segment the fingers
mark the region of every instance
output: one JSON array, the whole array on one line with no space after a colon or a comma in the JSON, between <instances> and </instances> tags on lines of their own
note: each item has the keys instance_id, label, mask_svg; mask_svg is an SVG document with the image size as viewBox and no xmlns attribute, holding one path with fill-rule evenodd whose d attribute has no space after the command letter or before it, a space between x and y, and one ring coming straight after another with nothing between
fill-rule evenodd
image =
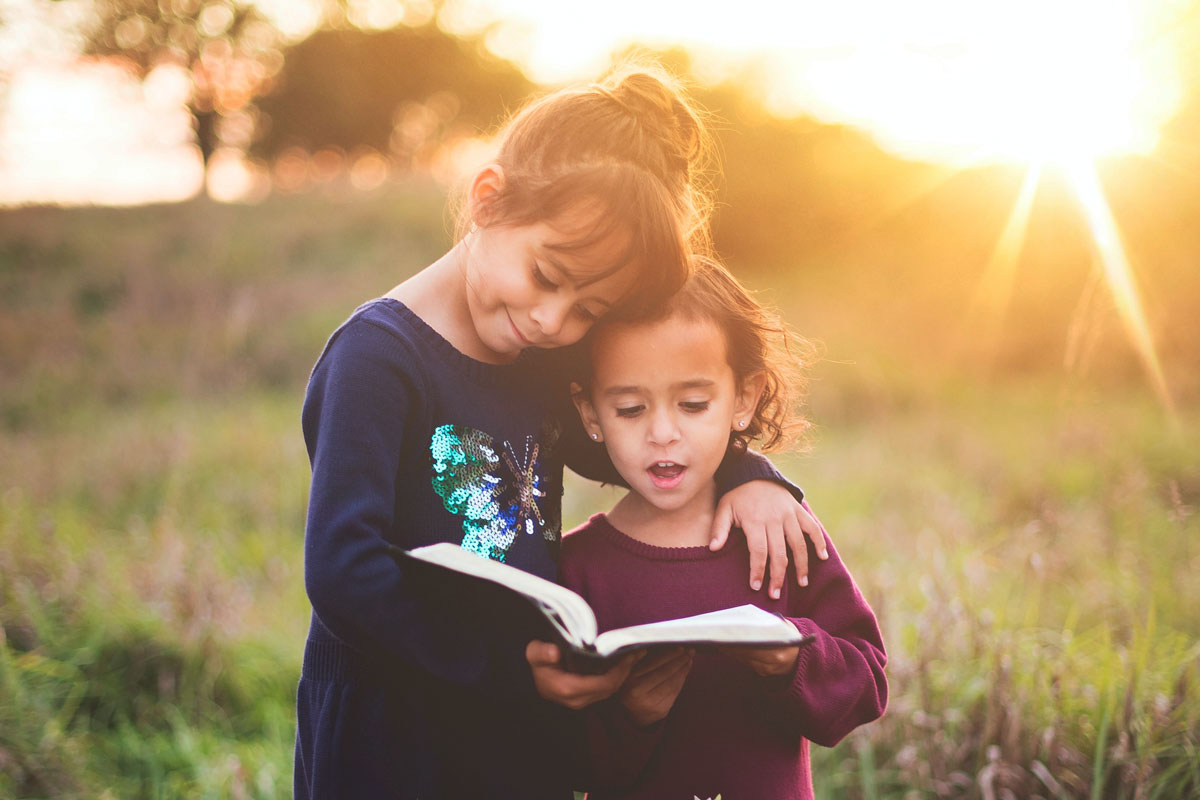
<instances>
[{"instance_id":1,"label":"fingers","mask_svg":"<svg viewBox=\"0 0 1200 800\"><path fill-rule=\"evenodd\" d=\"M612 688L607 694L611 694L625 682L631 675L635 667L644 660L645 650L625 655L612 669L602 675L612 683Z\"/></svg>"},{"instance_id":2,"label":"fingers","mask_svg":"<svg viewBox=\"0 0 1200 800\"><path fill-rule=\"evenodd\" d=\"M595 675L583 675L565 672L555 667L547 667L535 679L535 683L539 684L539 693L544 697L573 710L579 710L613 695L627 679L631 669L638 659L632 655L624 658L607 672Z\"/></svg>"},{"instance_id":3,"label":"fingers","mask_svg":"<svg viewBox=\"0 0 1200 800\"><path fill-rule=\"evenodd\" d=\"M558 647L554 644L535 640L528 643L526 650L526 659L532 667L541 667L557 665L561 659L561 654Z\"/></svg>"},{"instance_id":4,"label":"fingers","mask_svg":"<svg viewBox=\"0 0 1200 800\"><path fill-rule=\"evenodd\" d=\"M526 648L526 658L530 665L536 689L542 697L574 710L578 710L614 694L628 676L630 670L637 660L636 654L624 658L606 673L593 676L585 676L567 672L560 667L561 652L558 646L548 642L530 641Z\"/></svg>"},{"instance_id":5,"label":"fingers","mask_svg":"<svg viewBox=\"0 0 1200 800\"><path fill-rule=\"evenodd\" d=\"M660 653L648 655L632 668L629 677L629 681L655 680L655 676L659 676L671 672L681 664L689 664L694 651L680 647L673 647Z\"/></svg>"},{"instance_id":6,"label":"fingers","mask_svg":"<svg viewBox=\"0 0 1200 800\"><path fill-rule=\"evenodd\" d=\"M796 511L796 516L802 530L813 543L818 556L822 560L828 559L828 549L823 528L813 515L801 505Z\"/></svg>"},{"instance_id":7,"label":"fingers","mask_svg":"<svg viewBox=\"0 0 1200 800\"><path fill-rule=\"evenodd\" d=\"M767 526L767 543L769 558L770 577L769 586L769 596L773 599L778 599L781 595L781 591L786 579L786 572L788 564L787 544L785 525L777 523L772 523Z\"/></svg>"},{"instance_id":8,"label":"fingers","mask_svg":"<svg viewBox=\"0 0 1200 800\"><path fill-rule=\"evenodd\" d=\"M749 561L750 571L749 578L751 588L755 591L761 590L768 554L768 544L764 526L760 524L745 523L742 528L749 552Z\"/></svg>"},{"instance_id":9,"label":"fingers","mask_svg":"<svg viewBox=\"0 0 1200 800\"><path fill-rule=\"evenodd\" d=\"M733 515L731 505L726 498L722 497L714 515L709 546L710 550L719 550L724 546L733 523Z\"/></svg>"},{"instance_id":10,"label":"fingers","mask_svg":"<svg viewBox=\"0 0 1200 800\"><path fill-rule=\"evenodd\" d=\"M673 705L687 678L694 660L694 650L678 650L667 659L646 659L654 662L655 666L644 674L630 679L621 689L620 698L623 705L638 724L648 724L665 716Z\"/></svg>"},{"instance_id":11,"label":"fingers","mask_svg":"<svg viewBox=\"0 0 1200 800\"><path fill-rule=\"evenodd\" d=\"M640 654L634 653L625 656L605 672L596 674L564 673L563 685L569 687L574 692L590 695L598 695L597 700L610 695L614 692L630 677L632 669L640 661Z\"/></svg>"},{"instance_id":12,"label":"fingers","mask_svg":"<svg viewBox=\"0 0 1200 800\"><path fill-rule=\"evenodd\" d=\"M753 653L750 658L746 659L746 663L758 674L764 676L774 676L783 675L794 672L799 653L799 647L784 647L782 648L762 648Z\"/></svg>"},{"instance_id":13,"label":"fingers","mask_svg":"<svg viewBox=\"0 0 1200 800\"><path fill-rule=\"evenodd\" d=\"M694 651L687 651L670 660L662 663L644 679L648 689L653 693L668 693L672 695L677 693L692 666L694 659Z\"/></svg>"},{"instance_id":14,"label":"fingers","mask_svg":"<svg viewBox=\"0 0 1200 800\"><path fill-rule=\"evenodd\" d=\"M762 676L775 675L782 675L795 671L796 663L799 657L799 647L792 646L775 648L771 647L763 647L759 648L739 646L720 648L721 654L743 663Z\"/></svg>"},{"instance_id":15,"label":"fingers","mask_svg":"<svg viewBox=\"0 0 1200 800\"><path fill-rule=\"evenodd\" d=\"M668 648L640 650L636 652L641 657L633 667L630 673L631 678L645 674L653 670L662 663L678 657L681 653L686 652L684 647L673 646Z\"/></svg>"},{"instance_id":16,"label":"fingers","mask_svg":"<svg viewBox=\"0 0 1200 800\"><path fill-rule=\"evenodd\" d=\"M785 534L787 541L787 545L791 552L798 586L808 586L808 550L804 533L798 518L786 518L784 522Z\"/></svg>"}]
</instances>

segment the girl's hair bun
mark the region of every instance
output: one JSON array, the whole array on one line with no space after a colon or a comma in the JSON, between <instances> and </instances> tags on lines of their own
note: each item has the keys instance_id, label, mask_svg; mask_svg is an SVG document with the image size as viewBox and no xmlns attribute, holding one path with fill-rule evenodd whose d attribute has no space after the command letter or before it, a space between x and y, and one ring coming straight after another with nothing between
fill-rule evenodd
<instances>
[{"instance_id":1,"label":"girl's hair bun","mask_svg":"<svg viewBox=\"0 0 1200 800\"><path fill-rule=\"evenodd\" d=\"M698 112L691 105L683 88L677 80L659 68L645 65L631 65L619 68L596 88L623 107L639 124L645 132L660 143L666 162L674 167L686 182L691 182L695 173L701 169L707 153L705 129Z\"/></svg>"}]
</instances>

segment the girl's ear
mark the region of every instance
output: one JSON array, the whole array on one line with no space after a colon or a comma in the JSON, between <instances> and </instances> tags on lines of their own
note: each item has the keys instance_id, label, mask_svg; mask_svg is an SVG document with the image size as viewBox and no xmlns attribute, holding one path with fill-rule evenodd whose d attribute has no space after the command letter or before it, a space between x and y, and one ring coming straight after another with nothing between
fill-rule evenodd
<instances>
[{"instance_id":1,"label":"girl's ear","mask_svg":"<svg viewBox=\"0 0 1200 800\"><path fill-rule=\"evenodd\" d=\"M571 396L579 414L585 430L593 441L603 441L603 435L598 422L598 416L593 405L580 385L576 382L571 382L570 387Z\"/></svg>"},{"instance_id":2,"label":"girl's ear","mask_svg":"<svg viewBox=\"0 0 1200 800\"><path fill-rule=\"evenodd\" d=\"M760 372L745 377L741 382L734 402L734 414L731 423L731 428L736 431L744 430L749 424L753 415L757 409L759 400L764 390L767 377L766 372Z\"/></svg>"},{"instance_id":3,"label":"girl's ear","mask_svg":"<svg viewBox=\"0 0 1200 800\"><path fill-rule=\"evenodd\" d=\"M480 170L472 181L467 194L468 213L473 224L480 226L486 226L490 221L490 209L491 203L504 188L504 177L502 168L495 164L489 164Z\"/></svg>"}]
</instances>

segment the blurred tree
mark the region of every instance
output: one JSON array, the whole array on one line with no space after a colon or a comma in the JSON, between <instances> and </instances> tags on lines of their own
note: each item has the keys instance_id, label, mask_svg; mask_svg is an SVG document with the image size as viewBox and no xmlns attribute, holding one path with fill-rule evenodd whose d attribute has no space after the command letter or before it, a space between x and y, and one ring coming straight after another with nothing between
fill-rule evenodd
<instances>
[{"instance_id":1,"label":"blurred tree","mask_svg":"<svg viewBox=\"0 0 1200 800\"><path fill-rule=\"evenodd\" d=\"M500 117L535 88L516 65L489 52L482 36L458 37L445 32L432 21L418 26L369 31L350 28L320 30L285 51L284 65L271 92L259 99L260 126L250 152L271 159L293 145L311 152L325 147L349 151L366 146L388 155L400 166L418 166L441 143L461 135L470 137L494 125Z\"/></svg>"},{"instance_id":2,"label":"blurred tree","mask_svg":"<svg viewBox=\"0 0 1200 800\"><path fill-rule=\"evenodd\" d=\"M189 73L193 88L187 105L194 118L197 142L205 163L222 142L243 147L249 138L237 132L250 128L244 122L254 97L262 91L281 64L280 34L252 3L241 0L95 0L91 19L85 28L85 54L122 58L142 80L159 67L178 67Z\"/></svg>"}]
</instances>

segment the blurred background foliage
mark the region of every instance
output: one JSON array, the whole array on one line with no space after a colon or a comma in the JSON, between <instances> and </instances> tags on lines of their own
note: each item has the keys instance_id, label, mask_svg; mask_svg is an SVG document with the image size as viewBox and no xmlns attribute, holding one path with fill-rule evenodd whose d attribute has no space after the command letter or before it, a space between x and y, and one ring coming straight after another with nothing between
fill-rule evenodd
<instances>
[{"instance_id":1,"label":"blurred background foliage","mask_svg":"<svg viewBox=\"0 0 1200 800\"><path fill-rule=\"evenodd\" d=\"M279 33L254 4L246 2L203 2L199 0L96 0L81 27L84 55L117 58L143 80L155 69L169 65L188 71L193 89L187 107L193 117L197 145L205 165L223 141L237 138L228 124L262 92L282 62Z\"/></svg>"},{"instance_id":2,"label":"blurred background foliage","mask_svg":"<svg viewBox=\"0 0 1200 800\"><path fill-rule=\"evenodd\" d=\"M92 56L125 59L139 76L166 65L190 74L197 146L205 157L233 150L261 169L272 190L255 204L185 203L124 209L31 207L0 210L0 796L24 797L289 797L294 690L308 610L301 576L308 469L298 424L304 381L326 337L354 307L429 263L452 242L446 173L481 152L480 140L539 87L487 47L488 33L454 35L438 22L442 4L415 5L381 25L359 2L330 3L322 27L298 41L283 35L250 3L98 0L80 33ZM1049 173L1038 188L1014 266L1016 282L998 323L978 317L976 298L1025 177L1021 167L954 169L895 158L858 129L769 113L748 67L712 86L695 80L694 95L711 113L718 140L716 243L736 273L776 302L796 330L823 343L806 410L819 427L813 452L776 457L807 492L886 628L893 696L888 716L813 758L818 797L1185 797L1200 794L1200 522L1199 326L1200 190L1200 93L1194 80L1155 157L1111 159L1099 165L1178 412L1171 416L1156 399L1115 309L1090 232L1064 179ZM613 500L609 492L572 481L564 521L574 524ZM692 75L691 55L678 49L653 54L681 76Z\"/></svg>"},{"instance_id":3,"label":"blurred background foliage","mask_svg":"<svg viewBox=\"0 0 1200 800\"><path fill-rule=\"evenodd\" d=\"M480 40L451 36L431 22L418 27L366 32L355 28L319 31L289 49L274 89L258 102L260 126L250 152L271 160L292 146L311 152L331 148L350 155L365 148L390 155L402 169L426 168L434 151L444 143L475 136L492 126L531 92L534 86L514 64L491 54Z\"/></svg>"}]
</instances>

